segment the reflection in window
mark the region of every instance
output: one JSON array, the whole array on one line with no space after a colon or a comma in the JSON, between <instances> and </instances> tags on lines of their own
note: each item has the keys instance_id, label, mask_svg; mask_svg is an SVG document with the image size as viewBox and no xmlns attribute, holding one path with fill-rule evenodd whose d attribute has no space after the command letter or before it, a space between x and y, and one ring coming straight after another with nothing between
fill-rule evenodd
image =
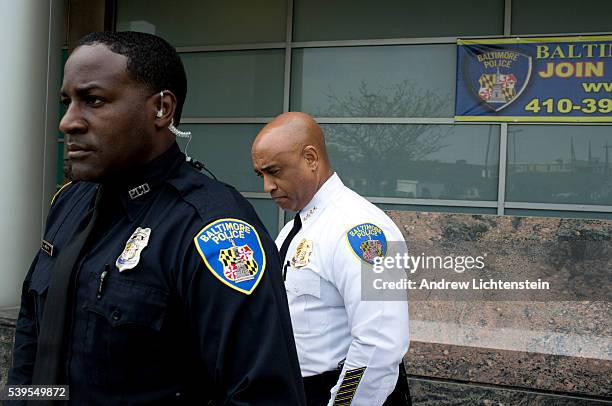
<instances>
[{"instance_id":1,"label":"reflection in window","mask_svg":"<svg viewBox=\"0 0 612 406\"><path fill-rule=\"evenodd\" d=\"M499 151L499 127L484 125L395 125L391 124L345 125L323 125L332 164L346 185L365 196L474 200L495 200L497 196L498 161Z\"/></svg>"},{"instance_id":2,"label":"reflection in window","mask_svg":"<svg viewBox=\"0 0 612 406\"><path fill-rule=\"evenodd\" d=\"M470 0L468 8L465 2L453 0L420 1L386 0L382 3L370 0L295 0L294 5L294 41L370 39L383 38L455 36L478 35L503 35L503 0Z\"/></svg>"},{"instance_id":3,"label":"reflection in window","mask_svg":"<svg viewBox=\"0 0 612 406\"><path fill-rule=\"evenodd\" d=\"M321 117L449 117L453 116L455 75L455 45L412 45L410 46L391 46L336 48L312 48L295 50L292 58L291 110L302 111Z\"/></svg>"},{"instance_id":4,"label":"reflection in window","mask_svg":"<svg viewBox=\"0 0 612 406\"><path fill-rule=\"evenodd\" d=\"M533 126L508 126L508 176L506 200L520 202L534 202L568 204L585 204L612 205L612 126L553 126L535 125Z\"/></svg>"},{"instance_id":5,"label":"reflection in window","mask_svg":"<svg viewBox=\"0 0 612 406\"><path fill-rule=\"evenodd\" d=\"M187 97L183 113L183 117L261 117L274 116L282 112L284 67L284 50L258 50L256 51L237 51L194 53L185 54L181 55L188 78L188 86Z\"/></svg>"},{"instance_id":6,"label":"reflection in window","mask_svg":"<svg viewBox=\"0 0 612 406\"><path fill-rule=\"evenodd\" d=\"M278 208L272 200L268 199L248 199L251 204L252 204L260 219L268 231L272 239L275 239L279 232L278 225Z\"/></svg>"},{"instance_id":7,"label":"reflection in window","mask_svg":"<svg viewBox=\"0 0 612 406\"><path fill-rule=\"evenodd\" d=\"M609 32L611 30L610 17L612 13L612 2L608 0L582 0L579 5L573 0L512 0L512 34L531 34Z\"/></svg>"},{"instance_id":8,"label":"reflection in window","mask_svg":"<svg viewBox=\"0 0 612 406\"><path fill-rule=\"evenodd\" d=\"M167 40L174 46L191 46L269 42L281 42L285 40L287 0L259 0L255 2L248 0L203 1L197 0L164 1L160 0L119 0L117 6L117 30L140 31L158 35Z\"/></svg>"}]
</instances>

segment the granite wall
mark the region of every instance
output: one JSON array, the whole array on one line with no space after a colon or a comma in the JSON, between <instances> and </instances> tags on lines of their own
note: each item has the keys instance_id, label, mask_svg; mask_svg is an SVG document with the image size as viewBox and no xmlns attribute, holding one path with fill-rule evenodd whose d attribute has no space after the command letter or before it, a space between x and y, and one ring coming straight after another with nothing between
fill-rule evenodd
<instances>
[{"instance_id":1,"label":"granite wall","mask_svg":"<svg viewBox=\"0 0 612 406\"><path fill-rule=\"evenodd\" d=\"M479 276L507 278L539 276L554 283L559 292L527 298L456 296L439 292L432 296L410 294L411 346L405 360L414 405L585 405L612 404L612 306L609 298L612 290L612 221L547 218L469 215L395 211L388 213L402 230L412 254L487 254L487 271ZM0 385L4 384L9 363L16 309L0 312Z\"/></svg>"},{"instance_id":2,"label":"granite wall","mask_svg":"<svg viewBox=\"0 0 612 406\"><path fill-rule=\"evenodd\" d=\"M18 308L10 308L6 309L0 309L0 388L4 386L6 383L8 369L11 363L11 354L13 345L15 321L18 314Z\"/></svg>"},{"instance_id":3,"label":"granite wall","mask_svg":"<svg viewBox=\"0 0 612 406\"><path fill-rule=\"evenodd\" d=\"M438 291L429 296L410 291L411 347L405 359L416 404L595 404L610 401L612 397L612 307L610 301L612 290L612 221L525 217L489 216L412 212L389 212L403 232L412 255L437 255L454 254L488 255L484 275L497 278L510 279L528 276L550 281L556 291L544 293L532 292L531 297L496 296L471 297ZM419 270L411 278L418 279ZM459 276L464 277L470 272L466 271Z\"/></svg>"}]
</instances>

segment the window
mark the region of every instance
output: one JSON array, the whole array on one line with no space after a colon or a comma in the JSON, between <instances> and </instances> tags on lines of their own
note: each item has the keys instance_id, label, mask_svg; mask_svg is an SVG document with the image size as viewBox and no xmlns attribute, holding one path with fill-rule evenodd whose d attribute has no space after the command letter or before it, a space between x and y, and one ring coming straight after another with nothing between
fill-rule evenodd
<instances>
[{"instance_id":1,"label":"window","mask_svg":"<svg viewBox=\"0 0 612 406\"><path fill-rule=\"evenodd\" d=\"M452 117L454 113L455 73L456 54L454 45L410 45L408 46L387 46L334 48L312 48L295 50L292 59L291 109L306 112L316 116L339 117Z\"/></svg>"},{"instance_id":2,"label":"window","mask_svg":"<svg viewBox=\"0 0 612 406\"><path fill-rule=\"evenodd\" d=\"M238 51L191 53L182 54L182 58L188 77L188 93L183 113L183 117L259 117L274 116L282 112L283 94L284 50L252 50L250 51Z\"/></svg>"},{"instance_id":3,"label":"window","mask_svg":"<svg viewBox=\"0 0 612 406\"><path fill-rule=\"evenodd\" d=\"M175 46L196 46L226 44L281 42L285 40L287 0L259 0L255 2L246 0L205 1L195 0L168 1L157 0L120 0L117 6L117 31L127 30L147 32L161 36Z\"/></svg>"},{"instance_id":4,"label":"window","mask_svg":"<svg viewBox=\"0 0 612 406\"><path fill-rule=\"evenodd\" d=\"M346 185L365 196L380 197L398 197L432 199L493 200L497 198L499 143L499 127L484 125L409 125L376 124L358 125L330 124L323 127L332 164Z\"/></svg>"},{"instance_id":5,"label":"window","mask_svg":"<svg viewBox=\"0 0 612 406\"><path fill-rule=\"evenodd\" d=\"M377 3L371 0L295 0L294 5L294 41L345 40L354 40L409 37L429 37L483 35L501 35L503 31L503 0L472 0L468 3L454 0L409 1L403 0L387 0L383 3Z\"/></svg>"},{"instance_id":6,"label":"window","mask_svg":"<svg viewBox=\"0 0 612 406\"><path fill-rule=\"evenodd\" d=\"M612 126L543 126L513 125L508 128L508 178L506 196L507 201L566 204L575 204L612 205Z\"/></svg>"}]
</instances>

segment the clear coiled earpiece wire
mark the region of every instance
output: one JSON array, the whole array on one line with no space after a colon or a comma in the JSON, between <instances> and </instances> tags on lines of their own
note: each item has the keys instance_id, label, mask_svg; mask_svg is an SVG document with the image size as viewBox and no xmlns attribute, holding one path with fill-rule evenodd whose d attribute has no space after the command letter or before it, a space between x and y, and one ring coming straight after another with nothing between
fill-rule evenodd
<instances>
[{"instance_id":1,"label":"clear coiled earpiece wire","mask_svg":"<svg viewBox=\"0 0 612 406\"><path fill-rule=\"evenodd\" d=\"M190 143L192 139L192 133L189 131L182 131L175 127L172 119L170 124L168 128L174 135L180 138L188 138L184 149L184 153L186 157L186 161L196 168L198 170L205 170L209 174L216 180L217 180L216 176L202 163L192 158L188 153L188 148ZM163 117L163 109L162 105L163 101L164 91L160 91L160 107L157 113L157 117Z\"/></svg>"}]
</instances>

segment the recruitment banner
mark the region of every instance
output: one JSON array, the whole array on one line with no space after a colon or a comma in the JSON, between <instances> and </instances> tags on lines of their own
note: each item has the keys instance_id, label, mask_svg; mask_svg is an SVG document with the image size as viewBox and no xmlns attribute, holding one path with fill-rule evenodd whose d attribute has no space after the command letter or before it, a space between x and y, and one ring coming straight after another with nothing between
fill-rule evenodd
<instances>
[{"instance_id":1,"label":"recruitment banner","mask_svg":"<svg viewBox=\"0 0 612 406\"><path fill-rule=\"evenodd\" d=\"M457 40L457 75L455 121L551 122L612 122L612 35L600 36L583 36Z\"/></svg>"}]
</instances>

